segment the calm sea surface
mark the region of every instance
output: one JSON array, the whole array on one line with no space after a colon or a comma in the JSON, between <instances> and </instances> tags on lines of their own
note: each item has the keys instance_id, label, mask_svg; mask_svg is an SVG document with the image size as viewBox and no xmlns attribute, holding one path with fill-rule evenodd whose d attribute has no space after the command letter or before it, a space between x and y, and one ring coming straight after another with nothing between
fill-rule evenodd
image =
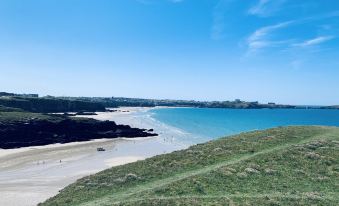
<instances>
[{"instance_id":1,"label":"calm sea surface","mask_svg":"<svg viewBox=\"0 0 339 206\"><path fill-rule=\"evenodd\" d=\"M220 109L198 108L168 108L164 109L155 109L150 111L152 117L166 124L180 129L197 137L193 142L201 142L220 137L253 130L265 129L279 126L298 125L316 125L339 126L339 110L304 109Z\"/></svg>"}]
</instances>

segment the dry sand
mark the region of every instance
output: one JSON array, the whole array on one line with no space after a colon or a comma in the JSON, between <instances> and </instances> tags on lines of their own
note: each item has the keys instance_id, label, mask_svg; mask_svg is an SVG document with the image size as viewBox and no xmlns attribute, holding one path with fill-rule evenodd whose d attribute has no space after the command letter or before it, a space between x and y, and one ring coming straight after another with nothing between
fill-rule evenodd
<instances>
[{"instance_id":1,"label":"dry sand","mask_svg":"<svg viewBox=\"0 0 339 206\"><path fill-rule=\"evenodd\" d=\"M148 129L153 128L159 135L158 137L146 138L126 139L122 138L110 140L104 139L78 143L58 144L43 146L4 150L0 149L0 205L12 206L26 206L35 205L57 194L59 190L63 188L77 179L87 175L92 174L110 167L128 163L144 159L152 156L169 152L187 147L188 146L179 142L178 138L189 135L177 129L170 127L151 118L148 112L149 108L120 108L118 112L105 112L89 117L101 120L112 120L119 124L126 124L135 127ZM107 150L104 152L97 152L96 147L102 147Z\"/></svg>"}]
</instances>

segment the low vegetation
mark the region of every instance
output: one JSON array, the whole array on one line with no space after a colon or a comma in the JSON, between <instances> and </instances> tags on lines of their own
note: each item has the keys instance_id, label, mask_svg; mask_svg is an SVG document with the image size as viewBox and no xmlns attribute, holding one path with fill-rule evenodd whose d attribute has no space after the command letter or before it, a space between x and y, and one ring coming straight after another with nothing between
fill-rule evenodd
<instances>
[{"instance_id":1,"label":"low vegetation","mask_svg":"<svg viewBox=\"0 0 339 206\"><path fill-rule=\"evenodd\" d=\"M339 109L339 105L335 105L331 106L323 107L323 109Z\"/></svg>"},{"instance_id":2,"label":"low vegetation","mask_svg":"<svg viewBox=\"0 0 339 206\"><path fill-rule=\"evenodd\" d=\"M36 94L19 94L0 92L0 105L17 108L32 112L79 112L84 111L88 112L103 111L107 108L122 107L152 107L159 106L182 107L214 108L248 109L262 109L266 108L271 109L339 109L339 106L302 106L277 104L273 102L267 103L260 103L256 101L248 102L250 101L243 101L239 99L232 101L205 101L183 100L155 99L128 98L120 97L58 97L50 96L40 97Z\"/></svg>"},{"instance_id":3,"label":"low vegetation","mask_svg":"<svg viewBox=\"0 0 339 206\"><path fill-rule=\"evenodd\" d=\"M105 107L100 103L86 101L74 100L67 100L58 98L48 97L39 98L37 97L32 97L10 96L0 97L0 106L9 108L14 108L31 112L49 113L66 112L74 112L85 111L90 112L101 111L105 111Z\"/></svg>"},{"instance_id":4,"label":"low vegetation","mask_svg":"<svg viewBox=\"0 0 339 206\"><path fill-rule=\"evenodd\" d=\"M13 110L15 111L8 111L4 112L0 111L0 124L15 123L13 122L24 121L28 121L36 119L42 120L46 120L55 122L56 121L60 121L64 119L62 116L55 115L51 115L39 113L36 113L26 112L18 110L19 111Z\"/></svg>"},{"instance_id":5,"label":"low vegetation","mask_svg":"<svg viewBox=\"0 0 339 206\"><path fill-rule=\"evenodd\" d=\"M164 99L166 100L152 99L129 98L117 97L108 98L92 97L60 97L67 100L89 101L92 102L100 103L106 107L117 107L121 106L130 107L152 107L159 106L182 107L188 107L211 108L224 108L243 109L247 109L278 108L289 108L294 109L298 107L291 105L282 105L273 103L263 104L256 102L250 102L238 100L230 101L205 101L183 100L172 100ZM299 108L304 108L303 106Z\"/></svg>"},{"instance_id":6,"label":"low vegetation","mask_svg":"<svg viewBox=\"0 0 339 206\"><path fill-rule=\"evenodd\" d=\"M245 133L193 146L188 149L154 157L133 163L112 168L81 179L65 188L56 196L41 204L41 206L82 205L216 205L339 205L338 185L339 181L339 128L333 127L310 127L286 127Z\"/></svg>"}]
</instances>

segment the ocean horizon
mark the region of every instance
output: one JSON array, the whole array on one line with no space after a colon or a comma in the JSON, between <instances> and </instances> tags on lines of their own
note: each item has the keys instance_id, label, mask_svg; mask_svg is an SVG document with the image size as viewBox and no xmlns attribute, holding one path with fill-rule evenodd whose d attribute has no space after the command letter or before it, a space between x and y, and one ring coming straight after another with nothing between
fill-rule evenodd
<instances>
[{"instance_id":1,"label":"ocean horizon","mask_svg":"<svg viewBox=\"0 0 339 206\"><path fill-rule=\"evenodd\" d=\"M212 108L160 108L158 109L152 109L148 112L151 117L160 122L188 133L191 138L182 139L182 141L191 144L201 143L218 138L255 130L259 130L285 126L304 126L308 125L329 126L339 126L339 110L323 109L234 109Z\"/></svg>"}]
</instances>

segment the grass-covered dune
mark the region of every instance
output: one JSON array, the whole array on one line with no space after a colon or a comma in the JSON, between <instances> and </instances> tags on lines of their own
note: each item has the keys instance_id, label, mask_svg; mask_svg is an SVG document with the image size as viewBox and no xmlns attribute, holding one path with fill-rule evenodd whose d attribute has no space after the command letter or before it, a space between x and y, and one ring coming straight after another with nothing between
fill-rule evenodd
<instances>
[{"instance_id":1,"label":"grass-covered dune","mask_svg":"<svg viewBox=\"0 0 339 206\"><path fill-rule=\"evenodd\" d=\"M62 190L58 195L48 200L40 205L137 205L339 205L339 128L333 127L286 127L259 131L254 131L193 146L188 149L158 156L126 165L115 167L81 179Z\"/></svg>"}]
</instances>

